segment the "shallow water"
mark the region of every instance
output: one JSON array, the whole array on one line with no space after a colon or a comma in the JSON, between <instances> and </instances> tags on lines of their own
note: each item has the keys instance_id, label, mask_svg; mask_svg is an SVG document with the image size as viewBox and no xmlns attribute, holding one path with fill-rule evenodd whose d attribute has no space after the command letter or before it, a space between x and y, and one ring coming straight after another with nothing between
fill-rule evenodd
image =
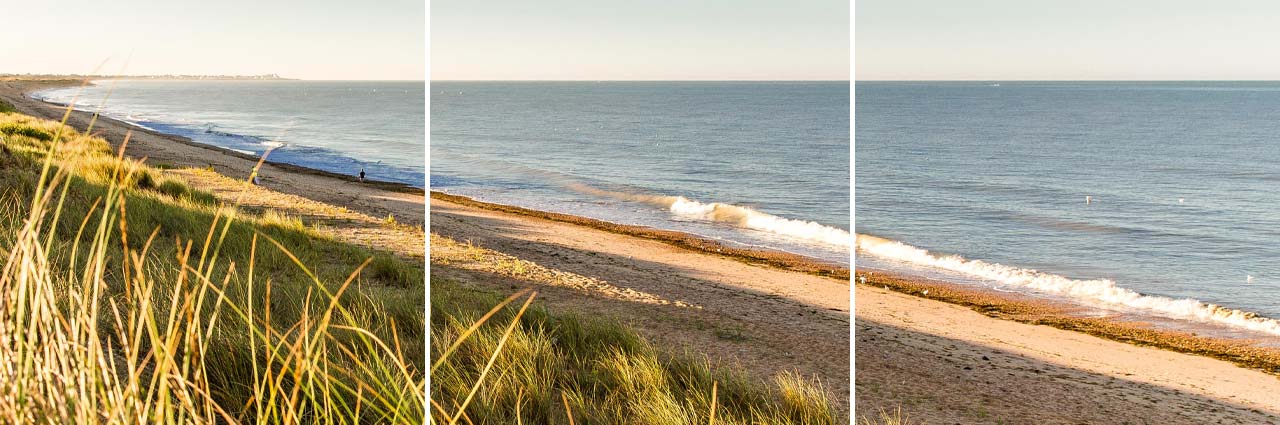
<instances>
[{"instance_id":1,"label":"shallow water","mask_svg":"<svg viewBox=\"0 0 1280 425\"><path fill-rule=\"evenodd\" d=\"M845 82L784 83L749 82L432 82L431 188L489 201L591 217L608 221L684 231L735 243L779 249L848 264L849 234L849 84Z\"/></svg>"},{"instance_id":2,"label":"shallow water","mask_svg":"<svg viewBox=\"0 0 1280 425\"><path fill-rule=\"evenodd\" d=\"M425 186L424 82L340 81L191 81L124 80L116 82L99 81L85 89L76 102L77 110L102 111L103 115L159 131L188 137L197 142L258 155L275 146L268 159L342 174L355 175L363 167L370 179L403 183L418 187ZM78 86L37 92L35 97L63 104L70 102L80 90Z\"/></svg>"},{"instance_id":3,"label":"shallow water","mask_svg":"<svg viewBox=\"0 0 1280 425\"><path fill-rule=\"evenodd\" d=\"M858 263L881 268L947 270L999 288L1057 295L1104 308L1248 329L1269 334L1280 334L1280 323L1250 316L1280 317L1280 176L1280 82L1049 83L864 83L856 86L856 233L879 237L859 241Z\"/></svg>"}]
</instances>

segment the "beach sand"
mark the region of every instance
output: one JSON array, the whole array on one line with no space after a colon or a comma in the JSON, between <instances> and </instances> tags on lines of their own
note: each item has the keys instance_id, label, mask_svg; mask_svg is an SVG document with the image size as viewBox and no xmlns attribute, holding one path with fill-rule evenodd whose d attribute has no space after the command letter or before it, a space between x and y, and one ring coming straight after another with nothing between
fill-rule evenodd
<instances>
[{"instance_id":1,"label":"beach sand","mask_svg":"<svg viewBox=\"0 0 1280 425\"><path fill-rule=\"evenodd\" d=\"M391 214L398 223L413 225L424 224L424 190L394 183L372 182L360 183L355 176L345 176L287 164L266 163L259 173L261 186L274 192L295 195L330 205L345 207L372 217L384 218ZM145 158L148 164L165 168L201 168L212 167L217 173L237 179L247 179L257 162L256 157L225 149L195 143L184 137L156 132L101 116L94 125L93 133L106 139L117 149L127 132L133 132L125 151L130 158ZM26 94L45 88L78 85L79 81L65 80L30 81L25 80L0 80L0 99L13 105L18 112L40 118L61 121L66 108L29 98ZM79 130L84 130L94 115L88 112L74 111L67 123Z\"/></svg>"},{"instance_id":2,"label":"beach sand","mask_svg":"<svg viewBox=\"0 0 1280 425\"><path fill-rule=\"evenodd\" d=\"M833 394L833 404L847 410L849 382L849 286L846 280L795 271L672 245L666 242L616 233L578 224L447 201L434 196L431 200L431 234L451 239L447 244L433 236L431 276L450 278L470 286L511 291L513 279L468 268L449 252L465 242L537 264L548 278L519 282L539 289L542 302L555 311L609 317L630 324L651 341L671 353L691 352L707 354L712 360L736 363L759 379L769 379L786 369L819 379Z\"/></svg>"},{"instance_id":3,"label":"beach sand","mask_svg":"<svg viewBox=\"0 0 1280 425\"><path fill-rule=\"evenodd\" d=\"M901 407L913 419L934 423L1280 423L1280 377L1222 360L1142 345L1153 345L1232 358L1235 362L1270 364L1270 351L1234 343L1145 328L1141 325L1071 318L1064 307L983 293L940 282L876 274L855 288L855 383L857 415L861 416ZM1085 333L1105 335L1107 339Z\"/></svg>"}]
</instances>

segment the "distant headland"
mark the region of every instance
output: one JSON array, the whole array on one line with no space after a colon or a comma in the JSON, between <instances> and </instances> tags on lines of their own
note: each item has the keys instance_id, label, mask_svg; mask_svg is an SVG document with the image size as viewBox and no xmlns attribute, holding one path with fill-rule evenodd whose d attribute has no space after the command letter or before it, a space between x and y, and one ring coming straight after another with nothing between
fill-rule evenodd
<instances>
[{"instance_id":1,"label":"distant headland","mask_svg":"<svg viewBox=\"0 0 1280 425\"><path fill-rule=\"evenodd\" d=\"M159 80L297 80L283 77L277 74L247 75L184 75L169 74L161 75L94 75L72 74L14 74L0 73L0 80L51 80L74 79L110 79L115 78L136 80L140 79Z\"/></svg>"}]
</instances>

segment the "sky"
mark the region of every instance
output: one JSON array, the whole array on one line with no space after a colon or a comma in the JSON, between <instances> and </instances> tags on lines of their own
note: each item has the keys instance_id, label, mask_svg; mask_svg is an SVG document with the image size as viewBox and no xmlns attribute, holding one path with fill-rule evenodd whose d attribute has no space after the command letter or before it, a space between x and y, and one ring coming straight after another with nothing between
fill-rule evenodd
<instances>
[{"instance_id":1,"label":"sky","mask_svg":"<svg viewBox=\"0 0 1280 425\"><path fill-rule=\"evenodd\" d=\"M859 80L1280 80L1280 55L1275 54L1280 37L1280 2L1269 1L1099 0L1065 1L988 0L958 1L935 0L858 0L855 9L855 79Z\"/></svg>"},{"instance_id":2,"label":"sky","mask_svg":"<svg viewBox=\"0 0 1280 425\"><path fill-rule=\"evenodd\" d=\"M207 1L185 0L60 0L53 2L28 2L13 8L22 11L6 18L0 28L4 40L0 50L0 73L91 73L105 61L98 74L152 75L157 74L229 74L254 75L275 73L288 78L323 80L422 80L425 75L425 5L423 0L379 0L375 2L342 0L293 1L273 0L227 0Z\"/></svg>"},{"instance_id":3,"label":"sky","mask_svg":"<svg viewBox=\"0 0 1280 425\"><path fill-rule=\"evenodd\" d=\"M849 0L645 0L433 0L431 6L431 80L849 80Z\"/></svg>"}]
</instances>

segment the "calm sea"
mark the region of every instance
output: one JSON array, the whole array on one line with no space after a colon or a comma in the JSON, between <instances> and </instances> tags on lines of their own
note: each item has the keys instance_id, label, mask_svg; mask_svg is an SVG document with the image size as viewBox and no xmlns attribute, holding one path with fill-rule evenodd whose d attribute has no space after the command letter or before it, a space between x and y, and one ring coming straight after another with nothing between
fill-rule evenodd
<instances>
[{"instance_id":1,"label":"calm sea","mask_svg":"<svg viewBox=\"0 0 1280 425\"><path fill-rule=\"evenodd\" d=\"M92 111L102 110L103 115L159 131L188 137L198 142L258 155L274 145L270 160L352 175L364 167L369 179L398 182L423 188L425 180L424 82L316 81L181 81L125 80L117 82L113 92L111 81L100 81L86 88L77 101L77 109ZM39 92L36 97L59 103L68 103L80 89L73 87Z\"/></svg>"},{"instance_id":2,"label":"calm sea","mask_svg":"<svg viewBox=\"0 0 1280 425\"><path fill-rule=\"evenodd\" d=\"M914 271L1004 290L1072 300L1108 312L1164 319L1159 323L1247 336L1279 335L1280 288L1280 82L1033 83L953 82L943 83L860 83L856 84L856 203L857 262L859 266Z\"/></svg>"},{"instance_id":3,"label":"calm sea","mask_svg":"<svg viewBox=\"0 0 1280 425\"><path fill-rule=\"evenodd\" d=\"M431 82L431 187L488 201L693 233L733 243L784 250L847 264L849 249L849 82Z\"/></svg>"}]
</instances>

